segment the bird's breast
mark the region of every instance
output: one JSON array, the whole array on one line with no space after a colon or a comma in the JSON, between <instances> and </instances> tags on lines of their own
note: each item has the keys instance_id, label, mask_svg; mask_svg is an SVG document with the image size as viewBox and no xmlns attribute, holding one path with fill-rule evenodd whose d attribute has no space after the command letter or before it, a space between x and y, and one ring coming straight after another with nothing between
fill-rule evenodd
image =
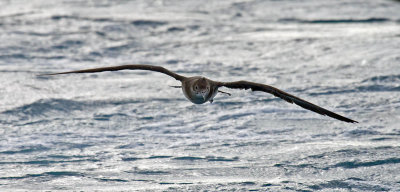
<instances>
[{"instance_id":1,"label":"bird's breast","mask_svg":"<svg viewBox=\"0 0 400 192\"><path fill-rule=\"evenodd\" d=\"M206 102L207 102L208 99L207 98L205 99L201 96L195 94L190 90L188 90L183 87L182 86L182 90L186 98L193 103L198 104L202 104Z\"/></svg>"}]
</instances>

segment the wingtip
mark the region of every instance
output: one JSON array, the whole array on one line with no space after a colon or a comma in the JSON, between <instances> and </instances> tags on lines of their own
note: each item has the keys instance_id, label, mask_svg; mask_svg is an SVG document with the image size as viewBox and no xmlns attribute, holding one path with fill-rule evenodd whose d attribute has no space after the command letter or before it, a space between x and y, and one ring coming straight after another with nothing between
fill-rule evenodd
<instances>
[{"instance_id":1,"label":"wingtip","mask_svg":"<svg viewBox=\"0 0 400 192\"><path fill-rule=\"evenodd\" d=\"M40 74L35 75L37 76L52 76L56 75L65 74L69 72L62 72L60 73L52 73Z\"/></svg>"},{"instance_id":2,"label":"wingtip","mask_svg":"<svg viewBox=\"0 0 400 192\"><path fill-rule=\"evenodd\" d=\"M354 123L358 123L360 122L347 118L344 120L346 122L356 124Z\"/></svg>"},{"instance_id":3,"label":"wingtip","mask_svg":"<svg viewBox=\"0 0 400 192\"><path fill-rule=\"evenodd\" d=\"M360 123L358 121L354 121L354 120L350 123Z\"/></svg>"}]
</instances>

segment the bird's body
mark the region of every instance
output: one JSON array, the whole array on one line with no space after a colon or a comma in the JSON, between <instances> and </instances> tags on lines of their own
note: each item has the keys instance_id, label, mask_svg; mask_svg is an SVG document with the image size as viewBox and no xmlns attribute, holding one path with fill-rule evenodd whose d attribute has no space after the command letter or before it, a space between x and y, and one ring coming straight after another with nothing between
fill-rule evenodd
<instances>
[{"instance_id":1,"label":"bird's body","mask_svg":"<svg viewBox=\"0 0 400 192\"><path fill-rule=\"evenodd\" d=\"M182 81L182 90L186 98L193 103L198 104L202 104L208 101L213 102L213 98L215 97L218 92L218 88L213 81L201 76L197 76L193 77L190 77ZM197 85L199 90L200 89L204 89L204 95L200 93L196 95L196 90L194 90L195 86L192 85L196 84L196 83L201 85ZM209 91L207 91L207 86L209 86Z\"/></svg>"},{"instance_id":2,"label":"bird's body","mask_svg":"<svg viewBox=\"0 0 400 192\"><path fill-rule=\"evenodd\" d=\"M43 75L53 75L75 73L91 73L107 71L130 70L148 70L163 73L172 77L181 82L181 88L186 98L190 101L196 104L202 104L208 101L212 103L214 98L217 94L219 92L230 94L225 92L219 91L218 88L225 87L235 89L250 89L253 91L260 91L269 93L290 103L294 103L304 108L323 115L326 115L339 120L351 123L356 123L358 122L335 113L299 98L276 88L268 85L246 81L224 82L214 81L201 76L187 77L177 74L159 66L145 65L126 65L110 67L96 68L65 72L48 74Z\"/></svg>"}]
</instances>

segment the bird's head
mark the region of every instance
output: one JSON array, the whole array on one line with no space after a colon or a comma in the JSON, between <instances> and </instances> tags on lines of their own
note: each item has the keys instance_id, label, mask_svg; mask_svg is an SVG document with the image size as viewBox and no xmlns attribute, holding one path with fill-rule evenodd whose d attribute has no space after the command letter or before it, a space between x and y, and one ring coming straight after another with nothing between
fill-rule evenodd
<instances>
[{"instance_id":1,"label":"bird's head","mask_svg":"<svg viewBox=\"0 0 400 192\"><path fill-rule=\"evenodd\" d=\"M203 77L194 82L192 89L196 96L202 97L205 100L208 95L209 95L210 91L210 85L208 81Z\"/></svg>"}]
</instances>

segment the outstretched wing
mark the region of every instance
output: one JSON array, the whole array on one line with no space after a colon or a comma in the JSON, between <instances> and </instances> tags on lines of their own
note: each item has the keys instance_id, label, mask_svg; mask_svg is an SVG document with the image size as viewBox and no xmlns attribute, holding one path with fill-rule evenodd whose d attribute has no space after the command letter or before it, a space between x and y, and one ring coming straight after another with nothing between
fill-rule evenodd
<instances>
[{"instance_id":1,"label":"outstretched wing","mask_svg":"<svg viewBox=\"0 0 400 192\"><path fill-rule=\"evenodd\" d=\"M45 75L57 75L61 74L80 73L93 73L107 71L129 70L146 70L159 72L170 76L180 81L184 80L186 77L180 75L176 73L170 71L161 66L145 65L131 64L133 65L125 65L109 67L96 68L80 70L64 72L47 74L42 74Z\"/></svg>"},{"instance_id":2,"label":"outstretched wing","mask_svg":"<svg viewBox=\"0 0 400 192\"><path fill-rule=\"evenodd\" d=\"M294 103L304 108L312 111L322 115L326 115L333 118L343 121L351 123L358 123L358 122L340 115L323 108L314 104L287 93L274 87L268 85L251 82L245 81L238 81L234 82L216 82L219 87L223 86L228 88L239 89L250 89L253 91L261 91L269 93L286 101L290 103Z\"/></svg>"}]
</instances>

